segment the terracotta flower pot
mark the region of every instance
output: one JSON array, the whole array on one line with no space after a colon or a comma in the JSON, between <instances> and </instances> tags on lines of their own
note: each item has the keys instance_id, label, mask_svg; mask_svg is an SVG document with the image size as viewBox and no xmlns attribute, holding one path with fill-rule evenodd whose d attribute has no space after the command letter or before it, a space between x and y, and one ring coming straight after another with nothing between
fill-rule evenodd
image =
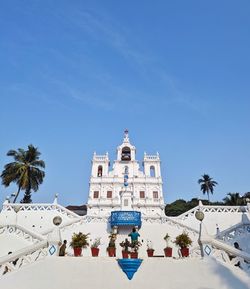
<instances>
[{"instance_id":1,"label":"terracotta flower pot","mask_svg":"<svg viewBox=\"0 0 250 289\"><path fill-rule=\"evenodd\" d=\"M138 252L130 252L130 257L133 259L137 259L138 257Z\"/></svg>"},{"instance_id":2,"label":"terracotta flower pot","mask_svg":"<svg viewBox=\"0 0 250 289\"><path fill-rule=\"evenodd\" d=\"M115 257L116 255L116 248L110 247L107 249L109 257Z\"/></svg>"},{"instance_id":3,"label":"terracotta flower pot","mask_svg":"<svg viewBox=\"0 0 250 289\"><path fill-rule=\"evenodd\" d=\"M164 248L165 257L172 257L172 248L171 247L168 247Z\"/></svg>"},{"instance_id":4,"label":"terracotta flower pot","mask_svg":"<svg viewBox=\"0 0 250 289\"><path fill-rule=\"evenodd\" d=\"M122 257L126 259L127 258L129 258L129 252L127 251L122 250Z\"/></svg>"},{"instance_id":5,"label":"terracotta flower pot","mask_svg":"<svg viewBox=\"0 0 250 289\"><path fill-rule=\"evenodd\" d=\"M189 248L185 247L180 249L182 256L183 257L188 257L189 255Z\"/></svg>"},{"instance_id":6,"label":"terracotta flower pot","mask_svg":"<svg viewBox=\"0 0 250 289\"><path fill-rule=\"evenodd\" d=\"M81 256L82 252L82 248L80 247L75 247L73 248L74 252L74 256L76 257Z\"/></svg>"},{"instance_id":7,"label":"terracotta flower pot","mask_svg":"<svg viewBox=\"0 0 250 289\"><path fill-rule=\"evenodd\" d=\"M154 253L154 249L147 249L148 258L149 257L153 257Z\"/></svg>"},{"instance_id":8,"label":"terracotta flower pot","mask_svg":"<svg viewBox=\"0 0 250 289\"><path fill-rule=\"evenodd\" d=\"M93 257L97 257L99 254L99 248L92 247L91 250L91 252Z\"/></svg>"}]
</instances>

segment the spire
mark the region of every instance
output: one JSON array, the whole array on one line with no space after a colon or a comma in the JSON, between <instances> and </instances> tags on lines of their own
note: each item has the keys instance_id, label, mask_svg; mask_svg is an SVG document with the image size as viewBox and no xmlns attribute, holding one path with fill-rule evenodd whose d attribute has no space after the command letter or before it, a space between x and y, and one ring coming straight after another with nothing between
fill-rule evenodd
<instances>
[{"instance_id":1,"label":"spire","mask_svg":"<svg viewBox=\"0 0 250 289\"><path fill-rule=\"evenodd\" d=\"M124 133L124 137L123 142L125 143L129 143L129 134L127 133L129 133L128 129L125 129Z\"/></svg>"}]
</instances>

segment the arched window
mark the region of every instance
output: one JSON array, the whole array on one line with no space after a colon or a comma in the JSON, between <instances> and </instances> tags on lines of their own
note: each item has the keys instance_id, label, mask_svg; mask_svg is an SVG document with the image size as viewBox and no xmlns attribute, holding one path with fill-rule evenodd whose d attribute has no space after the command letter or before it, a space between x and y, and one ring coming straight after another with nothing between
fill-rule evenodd
<instances>
[{"instance_id":1,"label":"arched window","mask_svg":"<svg viewBox=\"0 0 250 289\"><path fill-rule=\"evenodd\" d=\"M127 175L129 174L129 171L128 166L125 166L124 170L124 174Z\"/></svg>"},{"instance_id":2,"label":"arched window","mask_svg":"<svg viewBox=\"0 0 250 289\"><path fill-rule=\"evenodd\" d=\"M124 161L130 161L131 159L131 151L129 147L125 147L122 149L121 160Z\"/></svg>"},{"instance_id":3,"label":"arched window","mask_svg":"<svg viewBox=\"0 0 250 289\"><path fill-rule=\"evenodd\" d=\"M103 172L103 168L100 164L100 166L98 166L98 170L97 175L99 177L101 177Z\"/></svg>"},{"instance_id":4,"label":"arched window","mask_svg":"<svg viewBox=\"0 0 250 289\"><path fill-rule=\"evenodd\" d=\"M150 177L155 177L155 167L154 166L150 166Z\"/></svg>"}]
</instances>

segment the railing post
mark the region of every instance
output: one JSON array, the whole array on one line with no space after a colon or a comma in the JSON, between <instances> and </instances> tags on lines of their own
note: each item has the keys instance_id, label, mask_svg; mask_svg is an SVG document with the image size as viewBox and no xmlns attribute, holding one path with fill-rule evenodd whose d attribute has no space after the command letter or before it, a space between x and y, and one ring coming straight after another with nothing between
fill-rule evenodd
<instances>
[{"instance_id":1,"label":"railing post","mask_svg":"<svg viewBox=\"0 0 250 289\"><path fill-rule=\"evenodd\" d=\"M61 224L62 220L63 219L59 216L57 216L53 218L53 222L55 226L51 233L48 236L48 256L50 257L54 257L59 255L59 252L60 246L62 242L60 230L59 225Z\"/></svg>"}]
</instances>

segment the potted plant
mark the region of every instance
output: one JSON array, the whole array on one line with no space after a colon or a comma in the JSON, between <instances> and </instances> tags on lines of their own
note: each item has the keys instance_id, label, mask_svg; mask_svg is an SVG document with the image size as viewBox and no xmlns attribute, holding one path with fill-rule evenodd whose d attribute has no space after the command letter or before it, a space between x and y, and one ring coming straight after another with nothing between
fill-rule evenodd
<instances>
[{"instance_id":1,"label":"potted plant","mask_svg":"<svg viewBox=\"0 0 250 289\"><path fill-rule=\"evenodd\" d=\"M154 251L152 241L148 240L147 243L147 251L148 257L153 257L154 253Z\"/></svg>"},{"instance_id":2,"label":"potted plant","mask_svg":"<svg viewBox=\"0 0 250 289\"><path fill-rule=\"evenodd\" d=\"M116 255L116 244L115 246L116 236L117 238L116 234L112 233L109 237L110 239L107 249L107 250L109 257L115 257Z\"/></svg>"},{"instance_id":3,"label":"potted plant","mask_svg":"<svg viewBox=\"0 0 250 289\"><path fill-rule=\"evenodd\" d=\"M93 257L97 257L99 254L99 249L98 247L100 246L101 242L100 243L101 238L99 237L95 239L91 246L91 252Z\"/></svg>"},{"instance_id":4,"label":"potted plant","mask_svg":"<svg viewBox=\"0 0 250 289\"><path fill-rule=\"evenodd\" d=\"M130 253L130 257L134 259L137 259L138 257L138 252L139 248L141 245L141 243L137 240L136 240L132 242L131 247L132 249Z\"/></svg>"},{"instance_id":5,"label":"potted plant","mask_svg":"<svg viewBox=\"0 0 250 289\"><path fill-rule=\"evenodd\" d=\"M164 235L164 239L166 242L166 247L164 249L165 257L172 257L172 249L169 245L170 237L167 232L165 236Z\"/></svg>"},{"instance_id":6,"label":"potted plant","mask_svg":"<svg viewBox=\"0 0 250 289\"><path fill-rule=\"evenodd\" d=\"M77 233L73 233L72 239L70 245L73 248L74 252L74 256L81 256L82 250L82 248L86 248L89 245L88 240L89 232L88 234L84 234L81 232Z\"/></svg>"},{"instance_id":7,"label":"potted plant","mask_svg":"<svg viewBox=\"0 0 250 289\"><path fill-rule=\"evenodd\" d=\"M188 257L189 255L189 247L192 243L192 241L186 232L183 232L183 233L177 236L175 240L175 244L179 246L180 248L181 253L182 257Z\"/></svg>"},{"instance_id":8,"label":"potted plant","mask_svg":"<svg viewBox=\"0 0 250 289\"><path fill-rule=\"evenodd\" d=\"M129 242L127 238L126 238L124 242L123 240L120 244L121 247L123 248L122 253L122 257L125 258L129 258L130 250L129 252L129 247L131 247L131 243Z\"/></svg>"}]
</instances>

